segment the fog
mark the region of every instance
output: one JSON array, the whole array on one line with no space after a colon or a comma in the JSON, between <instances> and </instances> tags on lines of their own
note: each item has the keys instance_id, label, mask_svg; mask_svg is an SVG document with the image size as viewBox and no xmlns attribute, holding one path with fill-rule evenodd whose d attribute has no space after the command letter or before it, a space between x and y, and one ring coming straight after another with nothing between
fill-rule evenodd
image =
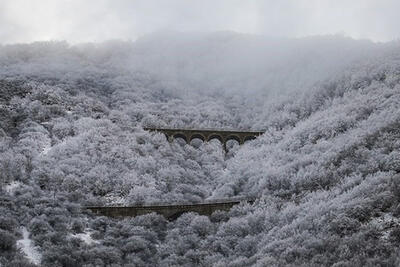
<instances>
[{"instance_id":1,"label":"fog","mask_svg":"<svg viewBox=\"0 0 400 267\"><path fill-rule=\"evenodd\" d=\"M137 76L139 72L148 76L152 82L154 91L167 93L180 98L196 98L200 95L234 95L245 96L252 101L257 99L263 103L268 100L274 101L277 96L285 96L294 92L304 92L313 88L315 83L334 78L338 74L342 74L344 69L348 68L360 61L366 61L383 53L382 46L395 47L396 43L388 45L379 44L364 40L357 41L342 35L294 39L266 37L228 32L206 33L184 33L169 31L149 34L134 41L111 41L99 43L79 44L72 45L66 42L41 42L30 45L8 45L0 49L0 61L9 67L0 70L0 75L6 77L12 76L45 77L52 79L62 73L66 75L84 75L82 71L92 67L108 73Z\"/></svg>"},{"instance_id":2,"label":"fog","mask_svg":"<svg viewBox=\"0 0 400 267\"><path fill-rule=\"evenodd\" d=\"M400 8L400 3L395 0L356 0L352 1L304 0L295 1L285 0L281 1L265 0L240 1L236 0L204 1L194 1L176 0L166 1L90 0L86 1L70 0L37 0L33 1L17 0L1 0L0 5L0 43L14 43L50 40L66 40L73 43L102 41L112 39L135 40L139 37L157 31L171 30L189 32L232 31L250 34L258 34L276 37L301 37L313 35L319 35L340 34L357 39L369 39L375 41L387 41L398 39L400 35L400 23L397 12Z\"/></svg>"}]
</instances>

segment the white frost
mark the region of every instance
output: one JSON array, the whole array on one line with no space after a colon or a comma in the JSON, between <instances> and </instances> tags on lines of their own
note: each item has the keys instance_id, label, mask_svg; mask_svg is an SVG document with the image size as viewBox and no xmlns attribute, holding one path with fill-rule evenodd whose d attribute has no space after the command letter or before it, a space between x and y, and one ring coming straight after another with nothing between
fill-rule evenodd
<instances>
[{"instance_id":1,"label":"white frost","mask_svg":"<svg viewBox=\"0 0 400 267\"><path fill-rule=\"evenodd\" d=\"M14 181L9 184L5 186L5 191L12 195L14 195L14 193L15 189L19 187L21 184L21 183L17 181Z\"/></svg>"},{"instance_id":2,"label":"white frost","mask_svg":"<svg viewBox=\"0 0 400 267\"><path fill-rule=\"evenodd\" d=\"M104 197L104 198L109 205L121 205L126 204L126 199L120 196L113 194L109 194L105 196Z\"/></svg>"},{"instance_id":3,"label":"white frost","mask_svg":"<svg viewBox=\"0 0 400 267\"><path fill-rule=\"evenodd\" d=\"M43 148L42 149L41 153L39 154L44 155L45 155L51 150L52 146L51 145L51 141L49 137L46 141L46 142Z\"/></svg>"},{"instance_id":4,"label":"white frost","mask_svg":"<svg viewBox=\"0 0 400 267\"><path fill-rule=\"evenodd\" d=\"M29 233L26 228L27 227L22 227L23 239L17 241L17 247L22 250L22 251L26 256L28 260L37 265L39 265L41 261L41 255L33 244L32 240L29 239Z\"/></svg>"}]
</instances>

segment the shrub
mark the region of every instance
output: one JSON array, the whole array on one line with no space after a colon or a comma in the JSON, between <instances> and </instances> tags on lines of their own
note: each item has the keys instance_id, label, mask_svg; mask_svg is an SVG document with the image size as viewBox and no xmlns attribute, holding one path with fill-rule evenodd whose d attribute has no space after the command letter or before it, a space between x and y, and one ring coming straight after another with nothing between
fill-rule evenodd
<instances>
[{"instance_id":1,"label":"shrub","mask_svg":"<svg viewBox=\"0 0 400 267\"><path fill-rule=\"evenodd\" d=\"M75 233L82 233L84 231L85 227L84 223L80 220L74 220L71 226L71 230Z\"/></svg>"},{"instance_id":2,"label":"shrub","mask_svg":"<svg viewBox=\"0 0 400 267\"><path fill-rule=\"evenodd\" d=\"M0 230L0 249L4 251L8 251L15 250L16 246L16 241L15 236L3 230Z\"/></svg>"}]
</instances>

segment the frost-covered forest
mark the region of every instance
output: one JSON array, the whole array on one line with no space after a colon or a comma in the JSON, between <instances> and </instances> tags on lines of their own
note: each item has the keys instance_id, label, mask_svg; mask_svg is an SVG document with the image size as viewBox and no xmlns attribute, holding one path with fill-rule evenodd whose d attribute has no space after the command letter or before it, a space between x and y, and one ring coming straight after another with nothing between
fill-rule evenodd
<instances>
[{"instance_id":1,"label":"frost-covered forest","mask_svg":"<svg viewBox=\"0 0 400 267\"><path fill-rule=\"evenodd\" d=\"M65 42L44 42L0 46L0 266L271 266L400 266L400 42L376 43L337 36L326 36L295 39L278 39L224 32L202 34L169 32L148 35L134 42L115 41L72 45ZM81 207L89 205L132 205L158 203L196 203L214 199L227 199L236 197L257 198L254 204L241 204L226 212L216 212L210 217L188 213L171 222L156 214L120 219L96 216L83 211ZM195 139L188 145L178 139L170 144L163 135L144 131L147 126L170 127L267 130L264 135L241 146L232 143L226 155L218 140L205 143Z\"/></svg>"}]
</instances>

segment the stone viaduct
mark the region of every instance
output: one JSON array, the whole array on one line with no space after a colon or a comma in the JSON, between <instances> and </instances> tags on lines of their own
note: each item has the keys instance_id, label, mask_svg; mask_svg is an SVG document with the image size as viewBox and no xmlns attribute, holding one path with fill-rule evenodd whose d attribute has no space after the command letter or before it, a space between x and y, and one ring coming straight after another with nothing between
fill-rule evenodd
<instances>
[{"instance_id":1,"label":"stone viaduct","mask_svg":"<svg viewBox=\"0 0 400 267\"><path fill-rule=\"evenodd\" d=\"M169 220L174 220L184 213L189 212L193 212L197 213L201 215L211 216L216 210L229 211L233 206L243 202L250 203L250 204L254 203L254 199L250 199L246 200L237 200L231 201L210 203L190 204L166 205L138 206L134 206L130 207L124 206L96 207L94 206L90 207L86 207L86 209L91 210L94 214L112 217L133 217L153 213L153 212L159 214L163 216Z\"/></svg>"},{"instance_id":2,"label":"stone viaduct","mask_svg":"<svg viewBox=\"0 0 400 267\"><path fill-rule=\"evenodd\" d=\"M223 147L226 152L226 145L227 141L231 140L235 140L241 145L247 141L252 140L266 132L264 131L235 131L227 130L205 129L183 129L161 128L150 128L148 127L143 130L149 131L153 131L163 133L167 138L170 143L176 138L182 138L186 143L190 143L193 139L197 138L205 142L215 139L219 140L223 146Z\"/></svg>"}]
</instances>

